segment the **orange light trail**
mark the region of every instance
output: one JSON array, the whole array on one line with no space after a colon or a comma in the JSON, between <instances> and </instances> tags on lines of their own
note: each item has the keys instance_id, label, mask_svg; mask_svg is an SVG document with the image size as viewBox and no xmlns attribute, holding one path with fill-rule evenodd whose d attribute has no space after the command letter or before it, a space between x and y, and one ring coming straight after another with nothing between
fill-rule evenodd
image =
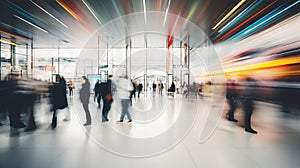
<instances>
[{"instance_id":1,"label":"orange light trail","mask_svg":"<svg viewBox=\"0 0 300 168\"><path fill-rule=\"evenodd\" d=\"M66 10L69 14L73 16L76 20L81 21L80 15L79 17L76 13L76 12L73 11L73 10L60 0L56 0L57 3Z\"/></svg>"},{"instance_id":2,"label":"orange light trail","mask_svg":"<svg viewBox=\"0 0 300 168\"><path fill-rule=\"evenodd\" d=\"M158 0L157 3L156 7L156 11L161 11L162 4L162 0Z\"/></svg>"},{"instance_id":3,"label":"orange light trail","mask_svg":"<svg viewBox=\"0 0 300 168\"><path fill-rule=\"evenodd\" d=\"M290 66L298 64L300 64L300 56L293 56L295 57L283 58L275 60L268 61L260 63L252 64L243 66L233 67L228 67L227 69L225 66L223 72L210 73L202 75L202 77L215 76L227 74L227 75L232 74L237 74L242 73L240 74L248 73L252 73L255 71L267 69L271 69L286 66ZM282 74L288 74L293 75L291 74L296 74L299 72L300 72L299 70L292 70L294 71L284 72L278 72L277 76L280 76L279 73Z\"/></svg>"},{"instance_id":4,"label":"orange light trail","mask_svg":"<svg viewBox=\"0 0 300 168\"><path fill-rule=\"evenodd\" d=\"M251 71L260 69L271 68L280 66L296 64L300 63L300 56L295 56L297 57L292 57L279 59L265 62L262 63L252 64L244 66L237 67L231 68L224 68L224 72L227 73L241 71Z\"/></svg>"}]
</instances>

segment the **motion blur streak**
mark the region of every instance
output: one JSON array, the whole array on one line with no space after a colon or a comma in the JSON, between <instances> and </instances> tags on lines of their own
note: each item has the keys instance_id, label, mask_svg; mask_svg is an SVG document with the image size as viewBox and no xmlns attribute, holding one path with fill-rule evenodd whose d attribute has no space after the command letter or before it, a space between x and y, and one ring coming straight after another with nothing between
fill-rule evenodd
<instances>
[{"instance_id":1,"label":"motion blur streak","mask_svg":"<svg viewBox=\"0 0 300 168\"><path fill-rule=\"evenodd\" d=\"M237 26L231 30L215 41L216 42L218 42L224 39L229 36L235 31L237 30L244 25L257 16L267 9L275 3L278 2L276 1L278 0L274 1L270 4L261 10L250 17Z\"/></svg>"},{"instance_id":2,"label":"motion blur streak","mask_svg":"<svg viewBox=\"0 0 300 168\"><path fill-rule=\"evenodd\" d=\"M234 13L242 4L246 2L246 0L241 0L230 12L226 14L224 18L215 25L212 29L214 30L215 29L222 23L231 15L233 14L231 13Z\"/></svg>"},{"instance_id":3,"label":"motion blur streak","mask_svg":"<svg viewBox=\"0 0 300 168\"><path fill-rule=\"evenodd\" d=\"M69 14L73 16L76 20L81 21L80 15L79 17L76 13L76 12L73 11L73 10L60 0L56 0L57 3L66 10Z\"/></svg>"}]
</instances>

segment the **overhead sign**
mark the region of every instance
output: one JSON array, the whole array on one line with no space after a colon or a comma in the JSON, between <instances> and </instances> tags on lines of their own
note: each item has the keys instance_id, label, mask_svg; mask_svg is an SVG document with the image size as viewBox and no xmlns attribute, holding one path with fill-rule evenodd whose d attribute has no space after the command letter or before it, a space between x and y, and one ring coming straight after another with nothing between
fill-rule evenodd
<instances>
[{"instance_id":1,"label":"overhead sign","mask_svg":"<svg viewBox=\"0 0 300 168\"><path fill-rule=\"evenodd\" d=\"M108 68L108 65L103 65L99 66L100 69L107 68Z\"/></svg>"},{"instance_id":2,"label":"overhead sign","mask_svg":"<svg viewBox=\"0 0 300 168\"><path fill-rule=\"evenodd\" d=\"M88 74L87 77L89 79L101 79L101 75L97 74Z\"/></svg>"}]
</instances>

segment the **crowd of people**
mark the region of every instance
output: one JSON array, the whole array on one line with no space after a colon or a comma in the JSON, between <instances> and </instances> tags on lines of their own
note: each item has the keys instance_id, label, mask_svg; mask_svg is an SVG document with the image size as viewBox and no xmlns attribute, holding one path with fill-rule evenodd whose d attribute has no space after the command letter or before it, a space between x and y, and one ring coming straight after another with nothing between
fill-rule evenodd
<instances>
[{"instance_id":1,"label":"crowd of people","mask_svg":"<svg viewBox=\"0 0 300 168\"><path fill-rule=\"evenodd\" d=\"M34 105L43 94L49 96L50 104L51 105L52 119L50 126L54 130L57 126L57 118L58 110L62 110L66 111L64 121L70 121L70 111L68 103L67 94L72 98L73 94L74 84L72 80L66 81L63 76L58 75L55 82L48 83L27 78L28 79L21 78L15 75L10 75L4 80L0 82L0 112L1 116L6 113L8 114L10 125L13 129L26 128L28 130L33 130L37 128L34 118ZM93 89L94 95L94 101L98 103L98 108L102 110L102 122L109 122L109 113L115 97L121 102L121 111L119 119L117 122L124 122L125 116L129 120L126 122L132 122L132 117L128 107L133 105L132 99L136 97L140 97L140 93L143 91L143 87L142 83L138 83L128 79L126 75L121 75L115 76L113 80L111 74L106 82L101 82L98 80L95 84ZM235 81L228 80L226 84L226 97L229 107L227 114L227 119L232 122L239 122L234 115L239 103L242 104L244 115L244 119L245 131L255 134L258 133L251 127L251 118L253 111L254 102L254 97L251 84L254 80L251 78L247 78L243 85L243 89L235 83ZM85 114L85 119L84 126L88 126L92 124L92 120L89 108L91 89L91 84L86 76L82 76L81 88L79 88L79 99L82 105L82 108ZM183 91L184 96L194 93L196 97L201 93L203 86L193 83L191 86L185 85ZM153 94L158 90L161 96L164 89L164 84L161 82L157 84L153 82L152 87ZM21 115L25 110L28 115L28 122L24 123L21 119ZM174 93L176 88L174 82L171 85L166 91ZM2 125L0 121L0 126Z\"/></svg>"}]
</instances>

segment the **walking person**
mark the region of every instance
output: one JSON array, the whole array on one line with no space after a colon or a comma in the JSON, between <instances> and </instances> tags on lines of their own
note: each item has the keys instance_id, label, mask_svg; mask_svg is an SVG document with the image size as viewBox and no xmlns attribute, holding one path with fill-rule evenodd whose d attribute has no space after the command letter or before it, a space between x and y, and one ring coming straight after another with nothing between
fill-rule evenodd
<instances>
[{"instance_id":1,"label":"walking person","mask_svg":"<svg viewBox=\"0 0 300 168\"><path fill-rule=\"evenodd\" d=\"M142 83L139 83L137 90L138 88L138 97L140 97L140 92L142 91L143 87Z\"/></svg>"},{"instance_id":2,"label":"walking person","mask_svg":"<svg viewBox=\"0 0 300 168\"><path fill-rule=\"evenodd\" d=\"M100 87L101 93L100 91L102 98L103 102L102 117L102 122L107 122L109 121L108 116L108 114L111 108L112 102L113 104L112 89L112 83L111 79L112 77L110 74L109 78L106 83L101 83L101 89Z\"/></svg>"},{"instance_id":3,"label":"walking person","mask_svg":"<svg viewBox=\"0 0 300 168\"><path fill-rule=\"evenodd\" d=\"M86 76L82 76L82 89L81 87L79 94L80 92L80 100L83 106L86 116L86 121L84 125L85 126L91 125L91 117L88 105L89 105L90 91L90 84Z\"/></svg>"},{"instance_id":4,"label":"walking person","mask_svg":"<svg viewBox=\"0 0 300 168\"><path fill-rule=\"evenodd\" d=\"M130 106L132 106L133 102L132 104L132 99L133 97L136 98L136 92L135 94L136 90L136 85L133 81L132 79L131 81L133 88L133 89L130 93L130 98L129 96L130 100Z\"/></svg>"},{"instance_id":5,"label":"walking person","mask_svg":"<svg viewBox=\"0 0 300 168\"><path fill-rule=\"evenodd\" d=\"M254 89L254 85L253 85L255 81L254 79L248 77L245 81L245 88L244 88L242 97L243 101L243 109L245 113L244 115L245 125L245 131L248 132L255 134L257 134L257 131L254 130L251 125L251 118L253 111L254 101L253 103L254 97L254 92L253 94Z\"/></svg>"},{"instance_id":6,"label":"walking person","mask_svg":"<svg viewBox=\"0 0 300 168\"><path fill-rule=\"evenodd\" d=\"M73 93L74 85L72 80L69 80L67 84L69 91L69 96L73 96Z\"/></svg>"},{"instance_id":7,"label":"walking person","mask_svg":"<svg viewBox=\"0 0 300 168\"><path fill-rule=\"evenodd\" d=\"M57 124L57 110L66 108L67 106L68 108L68 104L66 96L66 87L64 79L62 77L58 76L58 83L54 83L50 89L51 98L52 110L53 112L52 121L51 125L52 129L56 128Z\"/></svg>"},{"instance_id":8,"label":"walking person","mask_svg":"<svg viewBox=\"0 0 300 168\"><path fill-rule=\"evenodd\" d=\"M93 88L94 94L94 101L98 100L97 101L98 105L98 108L101 108L100 100L101 100L100 88L101 88L100 80L98 79L94 86L94 90Z\"/></svg>"},{"instance_id":9,"label":"walking person","mask_svg":"<svg viewBox=\"0 0 300 168\"><path fill-rule=\"evenodd\" d=\"M234 81L230 80L226 83L226 96L227 102L229 106L228 116L228 120L233 122L237 122L239 121L234 118L234 113L237 107L237 99L238 97L236 85Z\"/></svg>"},{"instance_id":10,"label":"walking person","mask_svg":"<svg viewBox=\"0 0 300 168\"><path fill-rule=\"evenodd\" d=\"M164 88L164 87L163 83L161 82L159 86L159 93L161 96Z\"/></svg>"},{"instance_id":11,"label":"walking person","mask_svg":"<svg viewBox=\"0 0 300 168\"><path fill-rule=\"evenodd\" d=\"M153 91L154 95L156 92L156 90L157 86L155 82L154 81L152 85Z\"/></svg>"},{"instance_id":12,"label":"walking person","mask_svg":"<svg viewBox=\"0 0 300 168\"><path fill-rule=\"evenodd\" d=\"M129 80L128 80L126 75L120 75L119 78L116 79L115 84L117 88L117 92L116 93L117 97L121 99L122 111L120 116L120 120L117 122L123 122L125 115L127 116L129 124L131 121L132 123L132 119L128 109L130 101L129 99L130 93L134 88L133 89L132 82Z\"/></svg>"}]
</instances>

